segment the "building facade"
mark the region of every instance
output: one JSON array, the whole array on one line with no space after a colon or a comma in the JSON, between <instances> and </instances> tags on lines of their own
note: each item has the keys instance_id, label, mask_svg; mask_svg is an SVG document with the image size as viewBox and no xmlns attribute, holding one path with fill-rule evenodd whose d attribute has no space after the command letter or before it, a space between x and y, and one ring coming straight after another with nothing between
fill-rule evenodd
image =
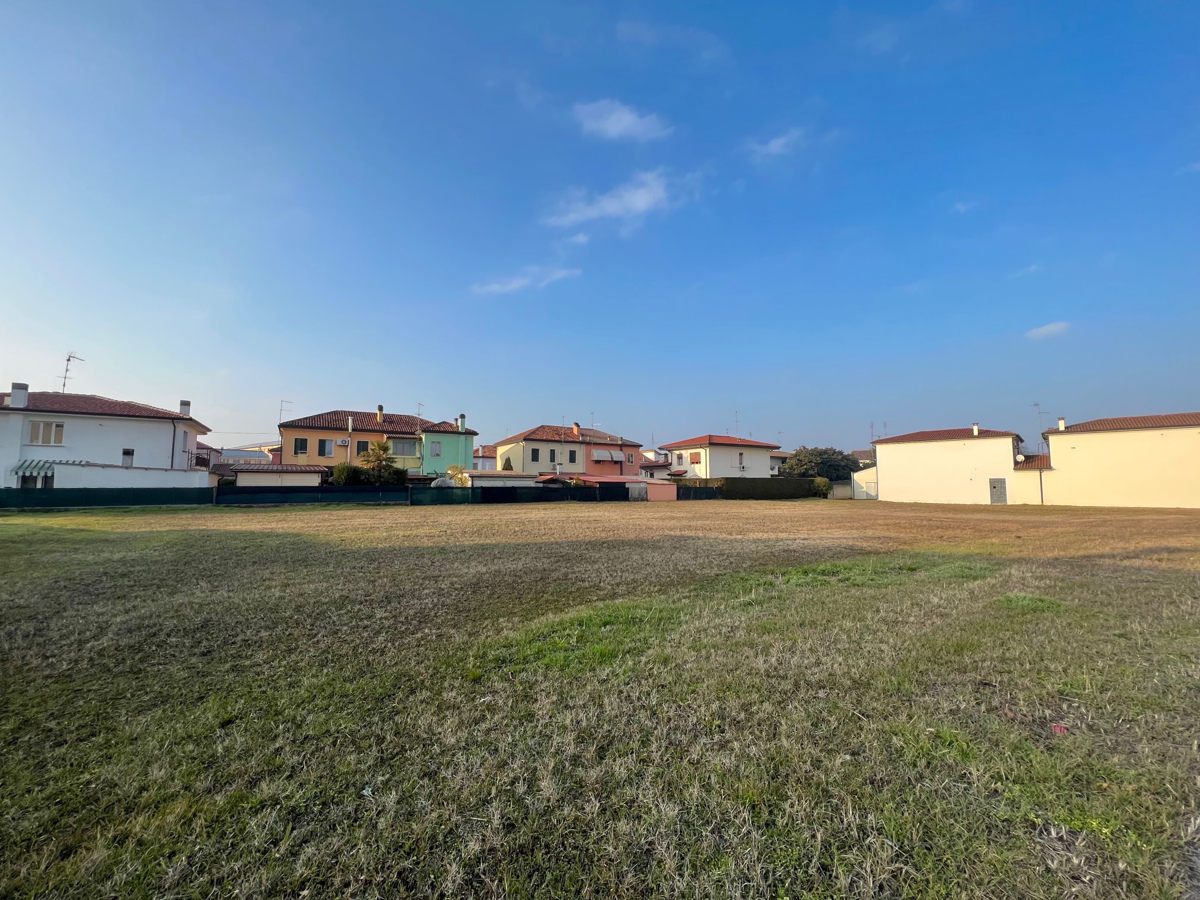
<instances>
[{"instance_id":1,"label":"building facade","mask_svg":"<svg viewBox=\"0 0 1200 900\"><path fill-rule=\"evenodd\" d=\"M1000 496L1007 498L1009 483L1013 478L1015 462L1022 438L1014 432L982 429L975 423L971 428L945 429L910 433L875 440L877 496L882 501L964 504L983 504L1001 501Z\"/></svg>"},{"instance_id":2,"label":"building facade","mask_svg":"<svg viewBox=\"0 0 1200 900\"><path fill-rule=\"evenodd\" d=\"M781 445L726 435L708 434L685 440L662 445L659 449L670 454L674 467L671 473L682 472L682 477L695 478L766 478L778 473L772 467L772 452L779 451Z\"/></svg>"},{"instance_id":3,"label":"building facade","mask_svg":"<svg viewBox=\"0 0 1200 900\"><path fill-rule=\"evenodd\" d=\"M597 475L639 476L642 459L641 443L575 423L571 426L540 425L504 439L496 444L498 470L541 473L585 473Z\"/></svg>"},{"instance_id":4,"label":"building facade","mask_svg":"<svg viewBox=\"0 0 1200 900\"><path fill-rule=\"evenodd\" d=\"M54 392L30 392L26 384L14 383L10 392L0 393L0 487L14 488L87 487L206 487L215 481L203 465L196 465L198 438L209 433L209 428L192 417L190 401L181 401L178 412L134 402L89 395Z\"/></svg>"}]
</instances>

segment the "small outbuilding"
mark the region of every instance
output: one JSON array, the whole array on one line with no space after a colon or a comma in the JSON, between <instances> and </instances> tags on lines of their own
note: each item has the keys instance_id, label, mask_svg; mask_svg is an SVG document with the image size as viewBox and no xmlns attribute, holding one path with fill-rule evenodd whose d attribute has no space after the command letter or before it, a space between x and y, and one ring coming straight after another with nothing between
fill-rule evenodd
<instances>
[{"instance_id":1,"label":"small outbuilding","mask_svg":"<svg viewBox=\"0 0 1200 900\"><path fill-rule=\"evenodd\" d=\"M232 471L236 478L236 486L262 486L281 487L285 486L312 487L319 487L328 471L327 467L316 465L258 463L245 463L232 466Z\"/></svg>"}]
</instances>

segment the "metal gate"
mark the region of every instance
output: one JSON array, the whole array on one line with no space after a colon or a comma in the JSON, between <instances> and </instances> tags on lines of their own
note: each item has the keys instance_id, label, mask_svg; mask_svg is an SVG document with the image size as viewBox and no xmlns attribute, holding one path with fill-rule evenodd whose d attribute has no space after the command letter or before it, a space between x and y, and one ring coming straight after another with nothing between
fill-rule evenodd
<instances>
[{"instance_id":1,"label":"metal gate","mask_svg":"<svg viewBox=\"0 0 1200 900\"><path fill-rule=\"evenodd\" d=\"M1007 491L1005 478L989 478L990 504L1007 504Z\"/></svg>"}]
</instances>

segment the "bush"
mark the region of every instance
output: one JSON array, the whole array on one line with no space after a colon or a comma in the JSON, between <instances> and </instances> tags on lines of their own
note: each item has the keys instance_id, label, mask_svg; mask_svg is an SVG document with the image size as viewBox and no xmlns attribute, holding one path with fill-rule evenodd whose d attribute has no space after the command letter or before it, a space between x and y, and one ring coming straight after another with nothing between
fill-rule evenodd
<instances>
[{"instance_id":1,"label":"bush","mask_svg":"<svg viewBox=\"0 0 1200 900\"><path fill-rule=\"evenodd\" d=\"M329 481L335 485L344 486L363 485L369 483L370 479L368 475L363 469L347 462L343 462L334 466Z\"/></svg>"},{"instance_id":2,"label":"bush","mask_svg":"<svg viewBox=\"0 0 1200 900\"><path fill-rule=\"evenodd\" d=\"M828 497L832 489L832 485L829 479L822 477L817 477L812 479L813 485L813 490L816 495L824 498Z\"/></svg>"},{"instance_id":3,"label":"bush","mask_svg":"<svg viewBox=\"0 0 1200 900\"><path fill-rule=\"evenodd\" d=\"M386 485L403 485L407 483L407 477L408 473L406 469L394 467L387 467L381 471L378 483Z\"/></svg>"}]
</instances>

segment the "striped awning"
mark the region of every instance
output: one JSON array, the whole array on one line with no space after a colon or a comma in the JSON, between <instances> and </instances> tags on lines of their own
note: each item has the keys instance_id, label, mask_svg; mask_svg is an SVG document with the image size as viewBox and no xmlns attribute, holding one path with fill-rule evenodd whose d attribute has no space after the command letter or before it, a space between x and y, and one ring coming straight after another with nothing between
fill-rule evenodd
<instances>
[{"instance_id":1,"label":"striped awning","mask_svg":"<svg viewBox=\"0 0 1200 900\"><path fill-rule=\"evenodd\" d=\"M22 460L12 468L11 474L20 476L25 475L53 475L55 464L70 465L82 465L85 461L43 460Z\"/></svg>"}]
</instances>

